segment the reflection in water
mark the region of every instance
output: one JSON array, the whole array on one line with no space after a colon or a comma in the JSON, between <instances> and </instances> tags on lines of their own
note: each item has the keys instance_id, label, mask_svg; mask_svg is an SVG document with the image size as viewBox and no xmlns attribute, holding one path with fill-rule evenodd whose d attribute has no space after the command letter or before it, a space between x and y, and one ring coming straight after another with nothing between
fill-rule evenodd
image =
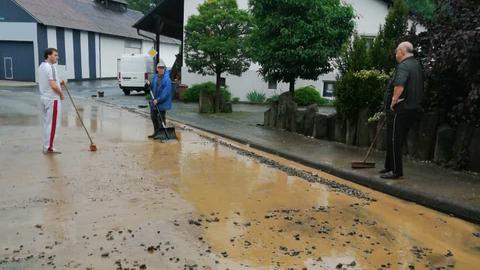
<instances>
[{"instance_id":1,"label":"reflection in water","mask_svg":"<svg viewBox=\"0 0 480 270\"><path fill-rule=\"evenodd\" d=\"M407 269L412 264L418 269L451 265L465 270L480 262L479 241L471 236L474 229L471 225L422 208L428 215L418 215L418 207L396 201L381 194L378 202L372 203L345 195L331 192L323 186L312 184L239 155L233 151L215 143L207 143L185 132L180 157L181 166L176 162L168 162L168 155L177 160L176 148L161 146L152 153L153 165L163 168L158 172L172 181L176 191L196 208L198 218L202 220L205 239L217 254L227 252L229 258L257 267L276 266L284 270L289 267L315 269L334 269L338 264L349 265L357 269L375 269L380 268ZM456 257L445 256L449 249ZM179 169L181 173L177 175L173 172ZM452 238L452 234L463 237ZM449 222L442 221L449 218Z\"/></svg>"},{"instance_id":2,"label":"reflection in water","mask_svg":"<svg viewBox=\"0 0 480 270\"><path fill-rule=\"evenodd\" d=\"M90 107L90 126L91 132L97 132L97 118L98 106L94 106L96 105Z\"/></svg>"}]
</instances>

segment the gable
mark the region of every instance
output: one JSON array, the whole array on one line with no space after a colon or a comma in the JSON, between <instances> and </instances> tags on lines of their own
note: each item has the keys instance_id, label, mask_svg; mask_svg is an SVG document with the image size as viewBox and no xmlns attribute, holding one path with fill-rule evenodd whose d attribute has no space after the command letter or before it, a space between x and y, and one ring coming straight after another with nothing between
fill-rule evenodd
<instances>
[{"instance_id":1,"label":"gable","mask_svg":"<svg viewBox=\"0 0 480 270\"><path fill-rule=\"evenodd\" d=\"M0 22L37 22L32 16L21 7L13 0L1 0L0 3Z\"/></svg>"}]
</instances>

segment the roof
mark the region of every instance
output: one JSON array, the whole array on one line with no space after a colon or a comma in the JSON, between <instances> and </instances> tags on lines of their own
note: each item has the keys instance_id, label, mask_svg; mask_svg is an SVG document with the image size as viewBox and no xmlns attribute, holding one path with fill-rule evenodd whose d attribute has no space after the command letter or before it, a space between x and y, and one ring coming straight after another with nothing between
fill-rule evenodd
<instances>
[{"instance_id":1,"label":"roof","mask_svg":"<svg viewBox=\"0 0 480 270\"><path fill-rule=\"evenodd\" d=\"M156 7L149 12L143 17L138 20L133 26L137 28L148 32L162 35L180 40L183 40L183 31L184 9L184 0L160 0ZM164 22L164 27L160 29L160 26Z\"/></svg>"},{"instance_id":2,"label":"roof","mask_svg":"<svg viewBox=\"0 0 480 270\"><path fill-rule=\"evenodd\" d=\"M105 8L103 5L91 0L12 0L15 2L40 23L49 26L61 27L87 31L123 37L138 39L146 39L138 35L136 29L131 26L144 15L141 12L129 9L124 12L115 11ZM162 37L161 42L178 44L180 42L167 37ZM118 2L124 1L122 0L115 0Z\"/></svg>"}]
</instances>

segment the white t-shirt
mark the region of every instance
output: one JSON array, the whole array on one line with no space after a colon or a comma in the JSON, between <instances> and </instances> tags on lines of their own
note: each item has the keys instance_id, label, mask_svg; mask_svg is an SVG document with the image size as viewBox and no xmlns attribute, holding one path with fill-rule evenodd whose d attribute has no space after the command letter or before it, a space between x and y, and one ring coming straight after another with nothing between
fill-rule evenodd
<instances>
[{"instance_id":1,"label":"white t-shirt","mask_svg":"<svg viewBox=\"0 0 480 270\"><path fill-rule=\"evenodd\" d=\"M59 99L59 95L50 87L50 81L56 81L56 82L60 88L60 81L58 77L58 73L55 65L53 65L47 62L43 62L39 67L38 76L39 74L39 88L42 99L43 98L52 100Z\"/></svg>"}]
</instances>

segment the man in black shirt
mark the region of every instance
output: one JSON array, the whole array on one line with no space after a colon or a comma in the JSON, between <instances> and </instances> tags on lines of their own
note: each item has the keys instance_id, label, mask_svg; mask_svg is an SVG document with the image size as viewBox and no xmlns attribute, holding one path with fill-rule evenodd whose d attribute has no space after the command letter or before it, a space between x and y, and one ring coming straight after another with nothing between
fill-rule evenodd
<instances>
[{"instance_id":1,"label":"man in black shirt","mask_svg":"<svg viewBox=\"0 0 480 270\"><path fill-rule=\"evenodd\" d=\"M417 115L423 96L423 71L421 65L413 56L414 48L410 42L403 42L396 48L396 59L398 63L392 79L389 84L385 97L385 104L387 127L386 137L387 143L387 151L385 163L385 168L379 173L382 173L381 177L387 179L397 179L403 177L402 152L403 145L410 128L415 122Z\"/></svg>"}]
</instances>

